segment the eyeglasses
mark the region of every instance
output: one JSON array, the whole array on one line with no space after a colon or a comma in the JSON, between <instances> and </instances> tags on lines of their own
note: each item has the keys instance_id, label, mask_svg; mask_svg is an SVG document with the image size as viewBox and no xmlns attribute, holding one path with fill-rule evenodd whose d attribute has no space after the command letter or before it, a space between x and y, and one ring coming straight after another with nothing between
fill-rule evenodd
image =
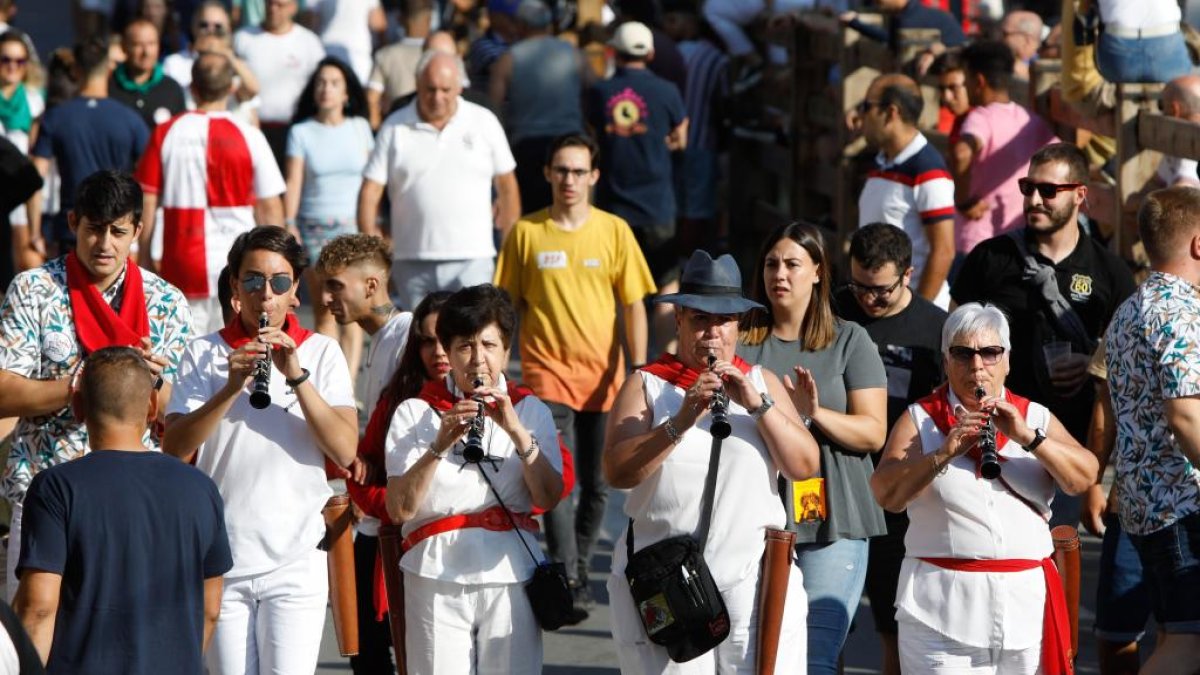
<instances>
[{"instance_id":1,"label":"eyeglasses","mask_svg":"<svg viewBox=\"0 0 1200 675\"><path fill-rule=\"evenodd\" d=\"M268 278L260 274L251 274L241 280L241 285L243 290L248 293L257 293L263 291L268 283ZM269 278L269 284L272 291L275 295L281 295L289 291L294 283L292 278L285 274L278 274Z\"/></svg>"},{"instance_id":2,"label":"eyeglasses","mask_svg":"<svg viewBox=\"0 0 1200 675\"><path fill-rule=\"evenodd\" d=\"M28 58L20 58L5 56L0 56L0 65L10 65L25 66L28 62Z\"/></svg>"},{"instance_id":3,"label":"eyeglasses","mask_svg":"<svg viewBox=\"0 0 1200 675\"><path fill-rule=\"evenodd\" d=\"M1083 186L1081 183L1068 183L1060 184L1044 182L1035 182L1027 178L1020 178L1018 181L1018 188L1022 195L1027 196L1031 196L1036 190L1043 200L1049 200L1054 198L1059 192L1076 189Z\"/></svg>"},{"instance_id":4,"label":"eyeglasses","mask_svg":"<svg viewBox=\"0 0 1200 675\"><path fill-rule=\"evenodd\" d=\"M880 298L888 296L900 286L903 281L903 275L893 283L887 286L866 286L853 282L847 282L846 287L854 294L860 296Z\"/></svg>"},{"instance_id":5,"label":"eyeglasses","mask_svg":"<svg viewBox=\"0 0 1200 675\"><path fill-rule=\"evenodd\" d=\"M859 114L864 115L873 108L878 107L882 107L882 103L878 101L863 100L856 108Z\"/></svg>"},{"instance_id":6,"label":"eyeglasses","mask_svg":"<svg viewBox=\"0 0 1200 675\"><path fill-rule=\"evenodd\" d=\"M994 365L999 362L1006 350L1001 346L987 346L976 349L960 345L950 346L948 352L953 359L962 363L970 363L976 355L980 356L982 362L986 365Z\"/></svg>"},{"instance_id":7,"label":"eyeglasses","mask_svg":"<svg viewBox=\"0 0 1200 675\"><path fill-rule=\"evenodd\" d=\"M582 179L591 173L591 170L578 168L574 169L560 166L551 167L551 172L558 178L561 180L565 180L568 176L578 179Z\"/></svg>"},{"instance_id":8,"label":"eyeglasses","mask_svg":"<svg viewBox=\"0 0 1200 675\"><path fill-rule=\"evenodd\" d=\"M210 32L218 36L223 36L228 30L227 26L220 22L208 22L202 21L197 24L198 32Z\"/></svg>"}]
</instances>

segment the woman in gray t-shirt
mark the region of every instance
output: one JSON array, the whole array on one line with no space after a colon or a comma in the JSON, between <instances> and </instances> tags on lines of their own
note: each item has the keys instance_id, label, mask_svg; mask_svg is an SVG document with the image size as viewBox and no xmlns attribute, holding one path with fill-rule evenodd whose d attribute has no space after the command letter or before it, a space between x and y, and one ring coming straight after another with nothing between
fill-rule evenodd
<instances>
[{"instance_id":1,"label":"woman in gray t-shirt","mask_svg":"<svg viewBox=\"0 0 1200 675\"><path fill-rule=\"evenodd\" d=\"M751 312L744 320L737 354L752 364L760 364L782 378L797 408L820 444L821 464L819 477L789 484L782 490L790 529L797 533L797 556L809 602L808 627L808 670L810 674L836 673L839 655L864 586L868 552L867 538L886 532L883 515L868 486L873 469L869 454L880 450L886 438L886 374L878 352L862 326L835 318L831 305L831 277L820 232L808 224L794 223L775 230L767 240L756 267L754 299L771 309Z\"/></svg>"}]
</instances>

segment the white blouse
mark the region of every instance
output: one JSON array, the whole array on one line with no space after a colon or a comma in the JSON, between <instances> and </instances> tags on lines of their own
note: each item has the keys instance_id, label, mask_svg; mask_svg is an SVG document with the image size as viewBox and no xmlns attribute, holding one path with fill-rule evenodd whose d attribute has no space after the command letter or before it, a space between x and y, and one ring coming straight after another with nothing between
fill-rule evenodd
<instances>
[{"instance_id":1,"label":"white blouse","mask_svg":"<svg viewBox=\"0 0 1200 675\"><path fill-rule=\"evenodd\" d=\"M1047 520L1055 490L1054 480L1036 458L1011 439L1001 448L1003 479L1041 511L1042 516L1011 494L1000 481L977 478L975 460L968 454L958 456L907 506L910 525L905 538L906 558L902 564L896 599L897 611L959 642L973 647L1011 650L1028 648L1041 642L1045 594L1045 575L1040 567L1018 572L993 573L949 570L918 560L923 557L974 559L1021 559L1042 560L1054 552ZM924 454L937 451L945 438L919 403L907 408L918 430ZM1047 408L1031 401L1025 419L1031 427L1045 429L1051 417ZM951 408L961 403L950 391Z\"/></svg>"}]
</instances>

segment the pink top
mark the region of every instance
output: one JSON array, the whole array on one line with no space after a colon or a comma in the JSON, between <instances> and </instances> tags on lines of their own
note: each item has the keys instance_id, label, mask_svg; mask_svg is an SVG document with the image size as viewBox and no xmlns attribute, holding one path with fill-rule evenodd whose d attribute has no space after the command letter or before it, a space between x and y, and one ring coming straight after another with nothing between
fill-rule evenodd
<instances>
[{"instance_id":1,"label":"pink top","mask_svg":"<svg viewBox=\"0 0 1200 675\"><path fill-rule=\"evenodd\" d=\"M962 126L961 135L974 137L978 142L978 151L970 170L970 198L980 198L991 207L979 220L961 220L956 231L956 250L963 254L969 253L978 243L1018 227L1024 223L1023 198L1018 189L1017 180L1026 175L1030 157L1043 146L1058 141L1050 127L1039 117L1031 116L1027 110L1016 103L1008 102L976 107L969 112ZM966 196L959 195L959 200L967 202Z\"/></svg>"}]
</instances>

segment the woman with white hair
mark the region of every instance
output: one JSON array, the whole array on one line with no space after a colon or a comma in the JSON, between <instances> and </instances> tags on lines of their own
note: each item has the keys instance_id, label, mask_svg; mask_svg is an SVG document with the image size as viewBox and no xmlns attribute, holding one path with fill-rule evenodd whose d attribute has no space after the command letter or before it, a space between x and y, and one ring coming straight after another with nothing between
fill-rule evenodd
<instances>
[{"instance_id":1,"label":"woman with white hair","mask_svg":"<svg viewBox=\"0 0 1200 675\"><path fill-rule=\"evenodd\" d=\"M870 486L878 502L890 512L907 510L910 522L896 599L901 667L904 672L936 674L987 673L1068 673L1070 638L1059 576L1050 558L1054 549L1047 525L1056 485L1070 495L1080 494L1094 481L1098 463L1043 405L1026 400L1003 387L1009 368L1009 325L997 307L969 302L951 313L943 327L942 345L948 382L910 407L894 427Z\"/></svg>"}]
</instances>

